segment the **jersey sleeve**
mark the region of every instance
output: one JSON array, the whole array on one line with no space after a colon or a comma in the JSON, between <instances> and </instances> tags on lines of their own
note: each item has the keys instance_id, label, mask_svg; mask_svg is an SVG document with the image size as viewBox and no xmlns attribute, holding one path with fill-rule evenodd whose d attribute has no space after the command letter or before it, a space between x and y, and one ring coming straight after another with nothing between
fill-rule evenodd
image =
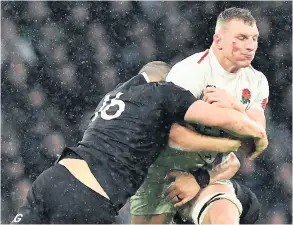
<instances>
[{"instance_id":1,"label":"jersey sleeve","mask_svg":"<svg viewBox=\"0 0 293 225\"><path fill-rule=\"evenodd\" d=\"M197 100L191 92L174 84L170 82L166 83L162 86L162 91L164 103L164 108L170 118L171 120L171 117L174 121L179 121L184 120L184 117L189 107Z\"/></svg>"},{"instance_id":2,"label":"jersey sleeve","mask_svg":"<svg viewBox=\"0 0 293 225\"><path fill-rule=\"evenodd\" d=\"M269 92L269 87L267 79L264 75L265 74L260 74L262 75L258 86L258 93L256 97L254 102L252 103L251 107L256 108L260 110L264 111L268 102Z\"/></svg>"},{"instance_id":3,"label":"jersey sleeve","mask_svg":"<svg viewBox=\"0 0 293 225\"><path fill-rule=\"evenodd\" d=\"M171 82L189 91L198 99L201 95L202 91L204 88L204 80L205 78L203 74L204 74L198 66L196 62L190 62L191 59L188 59L188 60L180 62L173 66L171 70L170 70L166 79L166 81Z\"/></svg>"}]
</instances>

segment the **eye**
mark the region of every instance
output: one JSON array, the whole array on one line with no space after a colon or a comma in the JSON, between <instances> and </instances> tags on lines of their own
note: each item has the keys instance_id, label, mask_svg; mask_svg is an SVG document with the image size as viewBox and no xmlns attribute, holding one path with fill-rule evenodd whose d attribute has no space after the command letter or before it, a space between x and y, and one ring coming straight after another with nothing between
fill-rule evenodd
<instances>
[{"instance_id":1,"label":"eye","mask_svg":"<svg viewBox=\"0 0 293 225\"><path fill-rule=\"evenodd\" d=\"M245 40L245 37L243 36L238 37L239 40Z\"/></svg>"}]
</instances>

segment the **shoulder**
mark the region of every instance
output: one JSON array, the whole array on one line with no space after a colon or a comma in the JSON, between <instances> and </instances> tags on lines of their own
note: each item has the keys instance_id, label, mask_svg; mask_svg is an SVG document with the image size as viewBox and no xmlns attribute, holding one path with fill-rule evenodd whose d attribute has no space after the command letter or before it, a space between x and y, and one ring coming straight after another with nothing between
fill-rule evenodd
<instances>
[{"instance_id":1,"label":"shoulder","mask_svg":"<svg viewBox=\"0 0 293 225\"><path fill-rule=\"evenodd\" d=\"M180 83L184 81L181 80L189 81L189 80L193 81L195 77L200 78L198 77L203 77L204 72L208 62L207 57L209 52L207 49L206 51L198 53L196 53L188 57L174 65L170 71L166 79L168 81L172 81L176 83ZM180 80L182 81L177 81Z\"/></svg>"},{"instance_id":2,"label":"shoulder","mask_svg":"<svg viewBox=\"0 0 293 225\"><path fill-rule=\"evenodd\" d=\"M267 79L263 72L260 71L256 69L251 65L250 66L243 69L246 75L252 79L257 81L259 85L264 82L267 83L268 83Z\"/></svg>"},{"instance_id":3,"label":"shoulder","mask_svg":"<svg viewBox=\"0 0 293 225\"><path fill-rule=\"evenodd\" d=\"M161 95L161 97L166 97L166 96L170 97L171 96L184 94L184 96L187 92L189 95L190 91L188 90L187 90L184 88L175 84L172 82L160 81L162 82L157 83L157 85L156 85L158 90Z\"/></svg>"},{"instance_id":4,"label":"shoulder","mask_svg":"<svg viewBox=\"0 0 293 225\"><path fill-rule=\"evenodd\" d=\"M207 57L209 53L209 49L206 50L202 52L196 53L190 56L175 64L172 69L174 68L176 69L181 68L179 69L198 68L202 66L200 65L204 65L201 63L204 62Z\"/></svg>"},{"instance_id":5,"label":"shoulder","mask_svg":"<svg viewBox=\"0 0 293 225\"><path fill-rule=\"evenodd\" d=\"M186 91L185 89L177 85L170 81L161 81L156 84L156 86L160 89L166 89L175 90L179 90Z\"/></svg>"}]
</instances>

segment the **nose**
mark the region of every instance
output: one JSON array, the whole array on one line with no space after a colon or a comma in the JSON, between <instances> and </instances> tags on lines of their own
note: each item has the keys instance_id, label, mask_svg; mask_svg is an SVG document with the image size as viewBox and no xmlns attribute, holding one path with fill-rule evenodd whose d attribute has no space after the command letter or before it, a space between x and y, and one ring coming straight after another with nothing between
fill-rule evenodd
<instances>
[{"instance_id":1,"label":"nose","mask_svg":"<svg viewBox=\"0 0 293 225\"><path fill-rule=\"evenodd\" d=\"M246 45L246 49L250 51L255 51L257 47L257 42L252 39L248 39Z\"/></svg>"}]
</instances>

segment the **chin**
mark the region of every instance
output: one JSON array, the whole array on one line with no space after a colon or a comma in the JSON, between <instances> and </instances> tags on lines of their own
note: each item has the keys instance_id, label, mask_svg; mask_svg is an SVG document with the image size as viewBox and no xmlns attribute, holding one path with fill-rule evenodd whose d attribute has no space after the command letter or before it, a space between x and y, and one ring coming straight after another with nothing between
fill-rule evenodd
<instances>
[{"instance_id":1,"label":"chin","mask_svg":"<svg viewBox=\"0 0 293 225\"><path fill-rule=\"evenodd\" d=\"M250 66L251 62L250 60L248 61L249 60L246 61L242 61L237 63L239 67L243 67L242 68Z\"/></svg>"}]
</instances>

